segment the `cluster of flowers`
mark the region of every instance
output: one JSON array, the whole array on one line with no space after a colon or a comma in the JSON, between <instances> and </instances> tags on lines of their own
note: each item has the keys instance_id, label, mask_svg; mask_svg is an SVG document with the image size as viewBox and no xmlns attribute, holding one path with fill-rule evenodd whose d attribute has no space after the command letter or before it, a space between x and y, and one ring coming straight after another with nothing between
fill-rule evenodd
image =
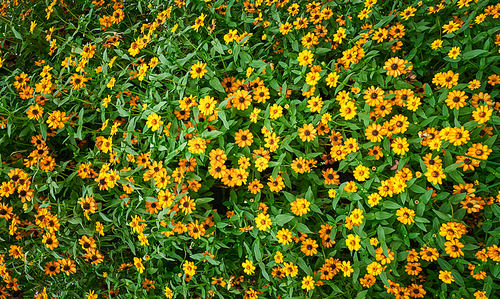
<instances>
[{"instance_id":1,"label":"cluster of flowers","mask_svg":"<svg viewBox=\"0 0 500 299\"><path fill-rule=\"evenodd\" d=\"M160 5L141 0L131 3L115 0L72 1L56 0L49 2L2 1L0 11L6 30L0 44L0 67L4 97L0 105L0 239L0 297L62 298L85 294L88 299L143 296L240 297L254 299L261 297L317 296L421 298L432 296L494 298L499 270L500 250L495 217L500 217L499 166L499 101L500 68L494 66L500 59L500 4L492 5L485 1L420 1L411 5L373 0L336 2L273 0L167 2ZM75 291L63 290L60 285L75 286ZM48 51L34 57L41 45Z\"/></svg>"}]
</instances>

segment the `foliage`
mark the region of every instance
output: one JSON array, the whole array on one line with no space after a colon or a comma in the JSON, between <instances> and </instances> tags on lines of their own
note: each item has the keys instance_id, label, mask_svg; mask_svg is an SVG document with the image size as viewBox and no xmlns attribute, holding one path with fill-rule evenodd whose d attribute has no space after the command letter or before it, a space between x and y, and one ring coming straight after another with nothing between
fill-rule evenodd
<instances>
[{"instance_id":1,"label":"foliage","mask_svg":"<svg viewBox=\"0 0 500 299\"><path fill-rule=\"evenodd\" d=\"M498 298L500 271L499 143L500 25L500 6L487 0L403 1L352 0L319 2L279 0L156 1L64 0L47 1L2 0L1 8L0 195L0 297L71 298L209 298L334 298L425 298Z\"/></svg>"}]
</instances>

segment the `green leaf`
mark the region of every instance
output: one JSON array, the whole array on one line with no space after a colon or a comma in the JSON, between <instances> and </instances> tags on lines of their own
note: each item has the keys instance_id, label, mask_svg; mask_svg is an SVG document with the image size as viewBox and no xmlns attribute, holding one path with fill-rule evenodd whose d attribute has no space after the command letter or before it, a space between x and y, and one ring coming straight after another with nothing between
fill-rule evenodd
<instances>
[{"instance_id":1,"label":"green leaf","mask_svg":"<svg viewBox=\"0 0 500 299\"><path fill-rule=\"evenodd\" d=\"M221 110L219 110L218 114L219 120L220 118L224 126L228 131L229 129L229 124L227 120L225 112Z\"/></svg>"},{"instance_id":2,"label":"green leaf","mask_svg":"<svg viewBox=\"0 0 500 299\"><path fill-rule=\"evenodd\" d=\"M270 83L270 87L276 91L279 92L280 88L280 87L277 81L276 80L272 80Z\"/></svg>"},{"instance_id":3,"label":"green leaf","mask_svg":"<svg viewBox=\"0 0 500 299\"><path fill-rule=\"evenodd\" d=\"M308 275L312 275L312 271L311 269L306 263L303 259L304 258L299 257L298 260L297 265Z\"/></svg>"},{"instance_id":4,"label":"green leaf","mask_svg":"<svg viewBox=\"0 0 500 299\"><path fill-rule=\"evenodd\" d=\"M316 50L316 54L322 54L327 53L332 51L331 49L327 48L317 48Z\"/></svg>"},{"instance_id":5,"label":"green leaf","mask_svg":"<svg viewBox=\"0 0 500 299\"><path fill-rule=\"evenodd\" d=\"M216 40L212 41L212 44L214 48L219 54L224 55L224 53L221 43L220 44L219 40Z\"/></svg>"},{"instance_id":6,"label":"green leaf","mask_svg":"<svg viewBox=\"0 0 500 299\"><path fill-rule=\"evenodd\" d=\"M297 225L297 229L299 232L308 234L312 233L308 227L308 226L302 223L298 223Z\"/></svg>"},{"instance_id":7,"label":"green leaf","mask_svg":"<svg viewBox=\"0 0 500 299\"><path fill-rule=\"evenodd\" d=\"M99 214L104 221L109 222L113 222L113 220L112 220L106 216L106 215L101 212L99 212Z\"/></svg>"},{"instance_id":8,"label":"green leaf","mask_svg":"<svg viewBox=\"0 0 500 299\"><path fill-rule=\"evenodd\" d=\"M310 202L313 201L313 193L310 185L308 188L308 190L305 195L305 199Z\"/></svg>"},{"instance_id":9,"label":"green leaf","mask_svg":"<svg viewBox=\"0 0 500 299\"><path fill-rule=\"evenodd\" d=\"M480 49L478 49L469 51L463 53L462 59L465 60L469 60L480 55L488 52L488 51Z\"/></svg>"},{"instance_id":10,"label":"green leaf","mask_svg":"<svg viewBox=\"0 0 500 299\"><path fill-rule=\"evenodd\" d=\"M215 130L211 131L205 131L201 134L201 138L206 139L208 140L213 139L222 134L223 134L223 132Z\"/></svg>"},{"instance_id":11,"label":"green leaf","mask_svg":"<svg viewBox=\"0 0 500 299\"><path fill-rule=\"evenodd\" d=\"M441 212L437 210L433 209L434 213L441 219L445 221L451 221L451 216L447 214Z\"/></svg>"},{"instance_id":12,"label":"green leaf","mask_svg":"<svg viewBox=\"0 0 500 299\"><path fill-rule=\"evenodd\" d=\"M447 173L455 171L462 163L462 162L458 163L454 163L446 167L444 171L445 172Z\"/></svg>"},{"instance_id":13,"label":"green leaf","mask_svg":"<svg viewBox=\"0 0 500 299\"><path fill-rule=\"evenodd\" d=\"M386 287L390 288L390 285L388 281L386 272L382 272L379 276L382 281Z\"/></svg>"},{"instance_id":14,"label":"green leaf","mask_svg":"<svg viewBox=\"0 0 500 299\"><path fill-rule=\"evenodd\" d=\"M257 239L254 243L254 255L257 261L261 262L262 260L262 254L260 246L260 241Z\"/></svg>"},{"instance_id":15,"label":"green leaf","mask_svg":"<svg viewBox=\"0 0 500 299\"><path fill-rule=\"evenodd\" d=\"M269 275L265 269L265 266L263 262L260 262L259 265L260 269L261 267L261 272L264 278L268 281L270 281L270 279Z\"/></svg>"},{"instance_id":16,"label":"green leaf","mask_svg":"<svg viewBox=\"0 0 500 299\"><path fill-rule=\"evenodd\" d=\"M391 14L391 15L384 17L375 25L374 25L373 29L375 30L387 24L395 18L395 14Z\"/></svg>"},{"instance_id":17,"label":"green leaf","mask_svg":"<svg viewBox=\"0 0 500 299\"><path fill-rule=\"evenodd\" d=\"M11 27L11 29L14 34L16 38L22 40L23 38L21 34L13 27Z\"/></svg>"},{"instance_id":18,"label":"green leaf","mask_svg":"<svg viewBox=\"0 0 500 299\"><path fill-rule=\"evenodd\" d=\"M276 222L278 226L282 226L290 221L294 218L294 216L289 214L281 214L275 217L276 221Z\"/></svg>"},{"instance_id":19,"label":"green leaf","mask_svg":"<svg viewBox=\"0 0 500 299\"><path fill-rule=\"evenodd\" d=\"M117 106L117 110L120 116L124 117L128 117L131 115L126 111L124 110L122 106L117 105L116 108Z\"/></svg>"},{"instance_id":20,"label":"green leaf","mask_svg":"<svg viewBox=\"0 0 500 299\"><path fill-rule=\"evenodd\" d=\"M441 258L439 258L437 259L439 266L440 264L440 268L446 271L451 270L453 268L452 265L445 260Z\"/></svg>"},{"instance_id":21,"label":"green leaf","mask_svg":"<svg viewBox=\"0 0 500 299\"><path fill-rule=\"evenodd\" d=\"M214 76L209 82L212 87L216 90L222 93L226 92L221 84L220 80L216 77Z\"/></svg>"},{"instance_id":22,"label":"green leaf","mask_svg":"<svg viewBox=\"0 0 500 299\"><path fill-rule=\"evenodd\" d=\"M416 184L413 184L410 188L410 190L415 192L416 193L426 193L427 191L426 189L415 183Z\"/></svg>"},{"instance_id":23,"label":"green leaf","mask_svg":"<svg viewBox=\"0 0 500 299\"><path fill-rule=\"evenodd\" d=\"M452 171L448 173L448 176L454 180L456 182L461 184L465 184L465 183L459 171Z\"/></svg>"},{"instance_id":24,"label":"green leaf","mask_svg":"<svg viewBox=\"0 0 500 299\"><path fill-rule=\"evenodd\" d=\"M360 292L359 292L356 297L355 299L362 299L366 298L366 297L368 290L364 290Z\"/></svg>"},{"instance_id":25,"label":"green leaf","mask_svg":"<svg viewBox=\"0 0 500 299\"><path fill-rule=\"evenodd\" d=\"M453 269L452 271L451 269L452 275L453 277L455 282L460 286L465 287L465 284L463 279L459 272L457 270Z\"/></svg>"},{"instance_id":26,"label":"green leaf","mask_svg":"<svg viewBox=\"0 0 500 299\"><path fill-rule=\"evenodd\" d=\"M419 200L425 203L427 203L432 196L433 192L433 191L434 190L430 189L425 192L425 193L420 196Z\"/></svg>"},{"instance_id":27,"label":"green leaf","mask_svg":"<svg viewBox=\"0 0 500 299\"><path fill-rule=\"evenodd\" d=\"M402 207L401 205L393 201L384 201L383 204L384 207L388 209L398 209Z\"/></svg>"},{"instance_id":28,"label":"green leaf","mask_svg":"<svg viewBox=\"0 0 500 299\"><path fill-rule=\"evenodd\" d=\"M376 218L376 220L384 220L392 217L394 215L391 213L381 211L377 211L375 214Z\"/></svg>"},{"instance_id":29,"label":"green leaf","mask_svg":"<svg viewBox=\"0 0 500 299\"><path fill-rule=\"evenodd\" d=\"M385 235L385 233L383 228L380 224L377 228L377 233L379 241L384 242L386 240Z\"/></svg>"}]
</instances>

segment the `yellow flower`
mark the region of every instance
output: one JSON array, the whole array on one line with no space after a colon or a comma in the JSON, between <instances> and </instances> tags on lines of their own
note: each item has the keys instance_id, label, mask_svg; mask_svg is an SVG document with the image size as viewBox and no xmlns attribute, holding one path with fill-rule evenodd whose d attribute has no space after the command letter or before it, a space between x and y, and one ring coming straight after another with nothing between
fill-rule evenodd
<instances>
[{"instance_id":1,"label":"yellow flower","mask_svg":"<svg viewBox=\"0 0 500 299\"><path fill-rule=\"evenodd\" d=\"M360 181L364 181L368 179L370 174L369 171L368 167L362 165L358 165L354 171L354 176L356 180Z\"/></svg>"},{"instance_id":2,"label":"yellow flower","mask_svg":"<svg viewBox=\"0 0 500 299\"><path fill-rule=\"evenodd\" d=\"M440 39L436 39L438 40L433 41L431 45L432 49L436 50L442 47L443 41Z\"/></svg>"},{"instance_id":3,"label":"yellow flower","mask_svg":"<svg viewBox=\"0 0 500 299\"><path fill-rule=\"evenodd\" d=\"M197 266L193 264L195 263L193 262L185 261L183 265L183 269L185 273L191 276L194 276L196 272Z\"/></svg>"},{"instance_id":4,"label":"yellow flower","mask_svg":"<svg viewBox=\"0 0 500 299\"><path fill-rule=\"evenodd\" d=\"M445 33L451 33L457 31L461 26L453 21L449 21L449 23L442 26L444 34Z\"/></svg>"},{"instance_id":5,"label":"yellow flower","mask_svg":"<svg viewBox=\"0 0 500 299\"><path fill-rule=\"evenodd\" d=\"M354 271L350 263L350 261L343 261L340 268L342 270L344 277L350 277L351 275Z\"/></svg>"},{"instance_id":6,"label":"yellow flower","mask_svg":"<svg viewBox=\"0 0 500 299\"><path fill-rule=\"evenodd\" d=\"M246 71L246 77L249 78L253 72L254 70L254 68L250 67L248 67Z\"/></svg>"},{"instance_id":7,"label":"yellow flower","mask_svg":"<svg viewBox=\"0 0 500 299\"><path fill-rule=\"evenodd\" d=\"M308 72L306 76L306 83L312 86L316 85L320 78L320 77L319 73L315 72Z\"/></svg>"},{"instance_id":8,"label":"yellow flower","mask_svg":"<svg viewBox=\"0 0 500 299\"><path fill-rule=\"evenodd\" d=\"M314 57L311 51L307 50L303 50L303 51L299 53L297 60L298 60L300 66L306 66L312 64Z\"/></svg>"},{"instance_id":9,"label":"yellow flower","mask_svg":"<svg viewBox=\"0 0 500 299\"><path fill-rule=\"evenodd\" d=\"M399 137L395 139L392 141L391 146L393 149L394 153L401 155L405 155L405 153L409 151L409 145L406 138L403 138Z\"/></svg>"},{"instance_id":10,"label":"yellow flower","mask_svg":"<svg viewBox=\"0 0 500 299\"><path fill-rule=\"evenodd\" d=\"M331 88L332 87L336 87L338 83L339 75L335 72L331 72L326 79L327 85L327 86Z\"/></svg>"},{"instance_id":11,"label":"yellow flower","mask_svg":"<svg viewBox=\"0 0 500 299\"><path fill-rule=\"evenodd\" d=\"M309 276L305 276L302 281L302 289L306 289L304 290L309 291L313 289L314 289L314 282L313 277L308 275Z\"/></svg>"},{"instance_id":12,"label":"yellow flower","mask_svg":"<svg viewBox=\"0 0 500 299\"><path fill-rule=\"evenodd\" d=\"M260 213L259 213L255 219L256 224L258 229L262 231L266 231L269 228L271 228L272 223L268 214Z\"/></svg>"},{"instance_id":13,"label":"yellow flower","mask_svg":"<svg viewBox=\"0 0 500 299\"><path fill-rule=\"evenodd\" d=\"M155 113L152 114L147 117L147 125L149 129L150 127L153 132L158 130L159 128L163 123L162 119L161 121L161 116L160 116Z\"/></svg>"},{"instance_id":14,"label":"yellow flower","mask_svg":"<svg viewBox=\"0 0 500 299\"><path fill-rule=\"evenodd\" d=\"M321 118L321 123L326 124L330 121L332 120L332 116L331 114L327 112L328 113L323 114Z\"/></svg>"},{"instance_id":15,"label":"yellow flower","mask_svg":"<svg viewBox=\"0 0 500 299\"><path fill-rule=\"evenodd\" d=\"M481 88L481 82L479 80L475 79L471 81L470 80L468 87L469 89L474 90L479 88L480 86Z\"/></svg>"},{"instance_id":16,"label":"yellow flower","mask_svg":"<svg viewBox=\"0 0 500 299\"><path fill-rule=\"evenodd\" d=\"M190 140L189 140L188 144L189 148L189 151L194 154L200 154L204 152L206 148L206 141L203 139L198 137Z\"/></svg>"},{"instance_id":17,"label":"yellow flower","mask_svg":"<svg viewBox=\"0 0 500 299\"><path fill-rule=\"evenodd\" d=\"M398 221L399 221L405 225L410 224L415 222L414 218L415 216L415 211L411 209L405 207L401 207L396 213L396 216L398 216Z\"/></svg>"},{"instance_id":18,"label":"yellow flower","mask_svg":"<svg viewBox=\"0 0 500 299\"><path fill-rule=\"evenodd\" d=\"M140 258L134 257L134 264L135 266L141 274L142 274L145 269L145 268L142 263L142 260Z\"/></svg>"},{"instance_id":19,"label":"yellow flower","mask_svg":"<svg viewBox=\"0 0 500 299\"><path fill-rule=\"evenodd\" d=\"M259 114L261 111L262 110L258 108L254 108L251 114L250 115L250 119L253 123L257 123L257 121Z\"/></svg>"},{"instance_id":20,"label":"yellow flower","mask_svg":"<svg viewBox=\"0 0 500 299\"><path fill-rule=\"evenodd\" d=\"M178 28L178 24L176 23L171 30L171 33L174 33Z\"/></svg>"},{"instance_id":21,"label":"yellow flower","mask_svg":"<svg viewBox=\"0 0 500 299\"><path fill-rule=\"evenodd\" d=\"M255 166L259 172L261 172L268 168L268 160L264 157L259 157L255 162Z\"/></svg>"},{"instance_id":22,"label":"yellow flower","mask_svg":"<svg viewBox=\"0 0 500 299\"><path fill-rule=\"evenodd\" d=\"M368 203L371 207L375 206L379 203L382 198L378 193L374 193L368 196Z\"/></svg>"},{"instance_id":23,"label":"yellow flower","mask_svg":"<svg viewBox=\"0 0 500 299\"><path fill-rule=\"evenodd\" d=\"M200 101L198 108L202 114L203 113L207 117L213 114L215 110L216 100L215 102L214 98L207 95L203 98Z\"/></svg>"},{"instance_id":24,"label":"yellow flower","mask_svg":"<svg viewBox=\"0 0 500 299\"><path fill-rule=\"evenodd\" d=\"M458 47L453 47L448 53L448 57L449 57L455 60L457 58L460 53L460 48Z\"/></svg>"},{"instance_id":25,"label":"yellow flower","mask_svg":"<svg viewBox=\"0 0 500 299\"><path fill-rule=\"evenodd\" d=\"M30 106L29 110L26 112L29 119L34 119L38 120L41 116L42 118L43 111L43 107L39 107L38 104L34 106Z\"/></svg>"},{"instance_id":26,"label":"yellow flower","mask_svg":"<svg viewBox=\"0 0 500 299\"><path fill-rule=\"evenodd\" d=\"M36 21L31 21L30 29L30 33L33 33L34 30L37 25Z\"/></svg>"},{"instance_id":27,"label":"yellow flower","mask_svg":"<svg viewBox=\"0 0 500 299\"><path fill-rule=\"evenodd\" d=\"M167 286L165 286L164 291L165 296L170 299L173 298L173 291Z\"/></svg>"},{"instance_id":28,"label":"yellow flower","mask_svg":"<svg viewBox=\"0 0 500 299\"><path fill-rule=\"evenodd\" d=\"M350 234L345 241L346 242L346 246L348 247L350 251L354 251L352 250L358 251L361 247L360 241L360 237L357 235Z\"/></svg>"},{"instance_id":29,"label":"yellow flower","mask_svg":"<svg viewBox=\"0 0 500 299\"><path fill-rule=\"evenodd\" d=\"M197 33L199 29L199 28L204 26L204 19L208 16L202 13L201 14L195 21L195 24L191 26Z\"/></svg>"},{"instance_id":30,"label":"yellow flower","mask_svg":"<svg viewBox=\"0 0 500 299\"><path fill-rule=\"evenodd\" d=\"M382 273L382 266L380 264L376 262L373 262L367 266L367 272L372 275L376 276Z\"/></svg>"},{"instance_id":31,"label":"yellow flower","mask_svg":"<svg viewBox=\"0 0 500 299\"><path fill-rule=\"evenodd\" d=\"M107 87L111 89L114 87L116 80L117 79L113 78L108 82Z\"/></svg>"},{"instance_id":32,"label":"yellow flower","mask_svg":"<svg viewBox=\"0 0 500 299\"><path fill-rule=\"evenodd\" d=\"M280 251L277 251L274 257L275 263L283 263L284 256L283 255Z\"/></svg>"},{"instance_id":33,"label":"yellow flower","mask_svg":"<svg viewBox=\"0 0 500 299\"><path fill-rule=\"evenodd\" d=\"M360 209L355 208L351 213L350 218L353 225L357 225L361 224L364 218L363 213L364 212Z\"/></svg>"},{"instance_id":34,"label":"yellow flower","mask_svg":"<svg viewBox=\"0 0 500 299\"><path fill-rule=\"evenodd\" d=\"M479 123L477 124L482 124L488 121L492 115L493 111L493 109L489 109L487 105L477 108L472 114L473 118Z\"/></svg>"},{"instance_id":35,"label":"yellow flower","mask_svg":"<svg viewBox=\"0 0 500 299\"><path fill-rule=\"evenodd\" d=\"M197 63L191 66L191 72L190 70L191 76L191 78L196 79L200 79L204 76L207 71L205 68L206 67L206 63L203 63L199 61Z\"/></svg>"},{"instance_id":36,"label":"yellow flower","mask_svg":"<svg viewBox=\"0 0 500 299\"><path fill-rule=\"evenodd\" d=\"M243 264L242 262L242 266L243 268L245 273L249 275L250 275L254 274L255 268L257 267L253 266L253 262L247 259Z\"/></svg>"},{"instance_id":37,"label":"yellow flower","mask_svg":"<svg viewBox=\"0 0 500 299\"><path fill-rule=\"evenodd\" d=\"M454 283L454 278L451 272L452 271L446 271L440 270L439 273L439 279L443 281L444 283L451 284L453 281Z\"/></svg>"}]
</instances>

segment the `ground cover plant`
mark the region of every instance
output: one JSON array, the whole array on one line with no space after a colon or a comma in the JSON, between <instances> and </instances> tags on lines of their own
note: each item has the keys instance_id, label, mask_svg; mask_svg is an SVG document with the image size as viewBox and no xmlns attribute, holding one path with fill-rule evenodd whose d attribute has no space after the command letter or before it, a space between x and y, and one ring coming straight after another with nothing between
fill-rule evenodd
<instances>
[{"instance_id":1,"label":"ground cover plant","mask_svg":"<svg viewBox=\"0 0 500 299\"><path fill-rule=\"evenodd\" d=\"M500 258L500 156L499 152L500 4L485 0L383 1L219 0L215 1L3 0L0 5L0 162L0 298L437 298L499 298Z\"/></svg>"}]
</instances>

